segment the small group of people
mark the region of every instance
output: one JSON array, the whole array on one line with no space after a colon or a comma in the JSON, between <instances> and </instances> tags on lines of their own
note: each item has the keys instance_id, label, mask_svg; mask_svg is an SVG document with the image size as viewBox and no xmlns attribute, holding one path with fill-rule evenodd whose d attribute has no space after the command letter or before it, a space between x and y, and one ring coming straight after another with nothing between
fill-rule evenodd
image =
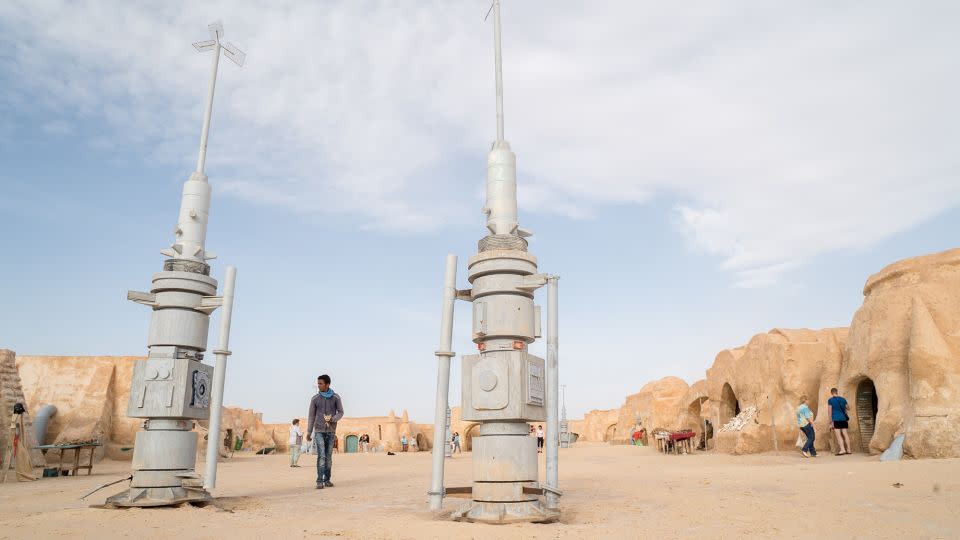
<instances>
[{"instance_id":1,"label":"small group of people","mask_svg":"<svg viewBox=\"0 0 960 540\"><path fill-rule=\"evenodd\" d=\"M415 437L408 437L405 433L401 437L401 443L402 451L405 452L411 451L412 452L418 452L419 450L417 441Z\"/></svg>"},{"instance_id":2,"label":"small group of people","mask_svg":"<svg viewBox=\"0 0 960 540\"><path fill-rule=\"evenodd\" d=\"M852 453L848 430L849 426L848 401L840 395L837 388L831 388L831 398L827 401L831 419L831 429L834 433L839 449L836 455L847 455ZM814 416L807 403L807 396L803 394L800 398L800 404L797 410L797 423L805 440L800 453L807 458L818 456L814 445L816 435L813 423Z\"/></svg>"},{"instance_id":3,"label":"small group of people","mask_svg":"<svg viewBox=\"0 0 960 540\"><path fill-rule=\"evenodd\" d=\"M290 467L299 467L298 462L301 453L304 435L308 444L312 441L317 455L317 470L316 489L335 487L331 480L332 470L332 455L337 445L336 429L338 421L343 417L344 413L340 396L330 388L331 380L330 375L323 374L318 377L317 381L318 393L311 399L308 411L308 419L305 433L299 426L299 419L294 419L291 424L289 443L291 452Z\"/></svg>"}]
</instances>

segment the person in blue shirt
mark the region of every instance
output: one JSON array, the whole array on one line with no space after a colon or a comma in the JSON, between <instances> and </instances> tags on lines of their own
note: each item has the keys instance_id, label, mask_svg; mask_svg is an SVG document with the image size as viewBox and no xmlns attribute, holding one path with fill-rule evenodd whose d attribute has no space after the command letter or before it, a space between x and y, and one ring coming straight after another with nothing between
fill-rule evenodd
<instances>
[{"instance_id":1,"label":"person in blue shirt","mask_svg":"<svg viewBox=\"0 0 960 540\"><path fill-rule=\"evenodd\" d=\"M803 433L806 437L806 442L801 450L804 457L816 457L817 453L814 447L815 436L815 432L813 424L813 414L807 404L807 396L803 394L800 398L800 404L797 410L797 423Z\"/></svg>"},{"instance_id":2,"label":"person in blue shirt","mask_svg":"<svg viewBox=\"0 0 960 540\"><path fill-rule=\"evenodd\" d=\"M852 454L848 432L848 425L849 417L847 413L848 404L846 399L838 395L838 388L831 388L831 397L828 401L831 415L832 427L839 447L839 451L836 455Z\"/></svg>"}]
</instances>

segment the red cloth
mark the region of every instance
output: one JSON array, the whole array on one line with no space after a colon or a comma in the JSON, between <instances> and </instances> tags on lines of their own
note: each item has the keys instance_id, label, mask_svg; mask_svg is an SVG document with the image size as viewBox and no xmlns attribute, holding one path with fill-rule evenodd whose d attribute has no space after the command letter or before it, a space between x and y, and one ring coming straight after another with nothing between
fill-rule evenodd
<instances>
[{"instance_id":1,"label":"red cloth","mask_svg":"<svg viewBox=\"0 0 960 540\"><path fill-rule=\"evenodd\" d=\"M669 435L669 439L672 441L679 441L689 439L695 437L696 434L692 432L674 432Z\"/></svg>"}]
</instances>

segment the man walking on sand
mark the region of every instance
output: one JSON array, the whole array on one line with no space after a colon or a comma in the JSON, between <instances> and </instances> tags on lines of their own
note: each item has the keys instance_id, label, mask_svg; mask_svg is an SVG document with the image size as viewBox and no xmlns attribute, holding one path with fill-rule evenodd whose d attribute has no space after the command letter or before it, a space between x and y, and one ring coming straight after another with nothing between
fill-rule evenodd
<instances>
[{"instance_id":1,"label":"man walking on sand","mask_svg":"<svg viewBox=\"0 0 960 540\"><path fill-rule=\"evenodd\" d=\"M847 400L839 395L837 388L831 388L831 397L828 401L835 435L839 448L837 455L851 454L851 447L848 432L848 425L849 417L847 413L848 405Z\"/></svg>"},{"instance_id":2,"label":"man walking on sand","mask_svg":"<svg viewBox=\"0 0 960 540\"><path fill-rule=\"evenodd\" d=\"M343 410L340 396L330 389L331 378L325 374L318 377L317 384L319 392L312 398L309 408L307 428L307 441L311 440L312 436L316 435L317 465L317 472L316 489L335 486L331 481L332 463L332 456L336 434L337 423L343 416Z\"/></svg>"},{"instance_id":3,"label":"man walking on sand","mask_svg":"<svg viewBox=\"0 0 960 540\"><path fill-rule=\"evenodd\" d=\"M813 415L807 404L807 396L803 394L800 398L800 404L797 410L797 423L803 433L806 437L806 442L801 450L804 457L816 457L817 453L814 447L815 435L814 427L812 423L813 419Z\"/></svg>"}]
</instances>

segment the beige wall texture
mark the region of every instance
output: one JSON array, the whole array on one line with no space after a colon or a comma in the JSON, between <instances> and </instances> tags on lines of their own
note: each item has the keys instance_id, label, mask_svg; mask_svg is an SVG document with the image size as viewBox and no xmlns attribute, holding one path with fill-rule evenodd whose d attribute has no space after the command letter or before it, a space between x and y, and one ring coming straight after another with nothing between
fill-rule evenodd
<instances>
[{"instance_id":1,"label":"beige wall texture","mask_svg":"<svg viewBox=\"0 0 960 540\"><path fill-rule=\"evenodd\" d=\"M100 356L17 356L11 351L0 350L0 360L4 405L0 419L9 424L8 413L16 399L25 401L28 411L34 411L49 403L57 407L57 413L48 424L44 444L96 440L104 444L97 451L96 458L131 459L136 432L140 430L142 419L128 418L126 412L134 362L144 357ZM289 424L268 424L263 422L262 413L247 408L224 406L219 440L221 456L229 456L235 447L236 437L242 438L242 451L258 451L265 448L275 448L279 453L288 451ZM401 434L417 441L419 451L431 448L433 426L423 427L410 421L405 410L400 419L391 411L388 416L363 418L344 417L338 425L338 435L341 451L346 450L346 437L367 433L371 438L372 446L382 446L383 450L399 451ZM195 428L200 434L199 453L204 453L208 441L207 424L204 420ZM6 429L0 443L6 443Z\"/></svg>"}]
</instances>

